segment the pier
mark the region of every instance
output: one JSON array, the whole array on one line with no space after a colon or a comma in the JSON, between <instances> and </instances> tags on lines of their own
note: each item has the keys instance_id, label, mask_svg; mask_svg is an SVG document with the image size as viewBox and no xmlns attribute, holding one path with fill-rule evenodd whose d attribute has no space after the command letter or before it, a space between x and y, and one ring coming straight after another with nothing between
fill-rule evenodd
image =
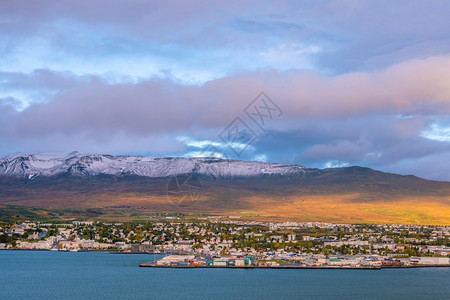
<instances>
[{"instance_id":1,"label":"pier","mask_svg":"<svg viewBox=\"0 0 450 300\"><path fill-rule=\"evenodd\" d=\"M382 267L372 266L314 266L292 265L280 265L276 266L264 265L231 266L229 265L225 266L215 265L169 265L158 265L155 260L150 262L139 264L140 267L163 268L189 269L198 268L219 268L224 269L222 268L237 269L349 269L372 270L380 270Z\"/></svg>"}]
</instances>

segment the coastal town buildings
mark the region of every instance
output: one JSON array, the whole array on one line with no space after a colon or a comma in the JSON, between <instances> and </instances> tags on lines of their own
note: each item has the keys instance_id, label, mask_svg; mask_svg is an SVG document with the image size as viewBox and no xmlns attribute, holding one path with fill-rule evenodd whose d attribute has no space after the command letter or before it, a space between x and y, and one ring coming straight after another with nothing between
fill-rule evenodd
<instances>
[{"instance_id":1,"label":"coastal town buildings","mask_svg":"<svg viewBox=\"0 0 450 300\"><path fill-rule=\"evenodd\" d=\"M157 263L164 265L182 264L201 266L205 265L218 266L279 266L285 264L294 264L306 266L376 266L425 265L449 265L450 245L450 227L440 226L344 224L318 223L310 222L302 223L296 222L270 223L253 221L204 219L189 220L177 219L163 219L141 223L106 223L90 221L79 221L47 223L28 221L13 223L0 223L0 249L54 250L61 251L107 251L161 254L173 254Z\"/></svg>"}]
</instances>

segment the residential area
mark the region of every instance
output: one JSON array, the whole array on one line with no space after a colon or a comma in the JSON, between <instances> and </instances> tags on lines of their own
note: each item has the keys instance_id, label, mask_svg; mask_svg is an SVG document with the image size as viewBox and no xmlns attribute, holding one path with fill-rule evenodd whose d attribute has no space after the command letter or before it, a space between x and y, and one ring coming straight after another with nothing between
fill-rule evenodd
<instances>
[{"instance_id":1,"label":"residential area","mask_svg":"<svg viewBox=\"0 0 450 300\"><path fill-rule=\"evenodd\" d=\"M450 247L450 227L405 225L385 225L339 224L308 222L303 223L295 222L272 223L215 218L187 219L168 217L162 219L140 223L110 223L74 220L63 223L44 223L29 221L18 223L0 223L0 249L44 250L63 251L107 251L117 253L134 253L167 254L163 258L152 262L156 266L183 266L198 267L203 266L238 267L252 266L281 267L293 266L306 267L371 267L436 266L449 265Z\"/></svg>"}]
</instances>

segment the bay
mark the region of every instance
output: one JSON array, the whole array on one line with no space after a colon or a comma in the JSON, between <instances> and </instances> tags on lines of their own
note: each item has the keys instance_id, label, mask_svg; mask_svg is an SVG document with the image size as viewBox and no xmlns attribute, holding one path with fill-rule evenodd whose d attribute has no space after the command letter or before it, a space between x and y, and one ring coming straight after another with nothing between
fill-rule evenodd
<instances>
[{"instance_id":1,"label":"bay","mask_svg":"<svg viewBox=\"0 0 450 300\"><path fill-rule=\"evenodd\" d=\"M450 268L385 269L381 270L293 270L255 269L247 270L239 269L178 269L140 268L138 264L149 261L159 256L140 254L113 254L94 252L81 252L77 253L45 251L0 251L0 299L194 299L268 299L272 298L283 299L444 299L450 298Z\"/></svg>"}]
</instances>

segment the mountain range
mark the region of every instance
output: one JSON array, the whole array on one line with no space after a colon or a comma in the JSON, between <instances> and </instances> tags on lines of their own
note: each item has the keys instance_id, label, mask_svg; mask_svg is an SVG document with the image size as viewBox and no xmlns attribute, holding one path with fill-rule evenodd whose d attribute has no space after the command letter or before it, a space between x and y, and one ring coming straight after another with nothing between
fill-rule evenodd
<instances>
[{"instance_id":1,"label":"mountain range","mask_svg":"<svg viewBox=\"0 0 450 300\"><path fill-rule=\"evenodd\" d=\"M362 167L351 167L322 169L308 168L296 165L230 160L215 158L179 158L165 157L159 158L136 156L118 156L72 152L68 154L13 154L0 159L0 206L17 205L28 207L65 211L66 215L71 211L91 217L143 216L156 212L172 212L218 214L239 217L251 217L340 222L450 224L450 183L426 180L411 175L407 176L386 173Z\"/></svg>"},{"instance_id":2,"label":"mountain range","mask_svg":"<svg viewBox=\"0 0 450 300\"><path fill-rule=\"evenodd\" d=\"M0 160L0 175L32 179L38 176L53 176L63 174L68 174L92 177L99 175L129 176L131 175L158 178L193 173L220 177L255 176L266 174L286 175L293 174L304 174L306 169L300 166L267 163L263 162L253 162L230 160L225 160L217 158L175 158L169 157L159 158L136 156L116 156L97 154L82 154L78 152L73 152L68 154L52 154L48 153L27 155L19 153L7 156Z\"/></svg>"}]
</instances>

